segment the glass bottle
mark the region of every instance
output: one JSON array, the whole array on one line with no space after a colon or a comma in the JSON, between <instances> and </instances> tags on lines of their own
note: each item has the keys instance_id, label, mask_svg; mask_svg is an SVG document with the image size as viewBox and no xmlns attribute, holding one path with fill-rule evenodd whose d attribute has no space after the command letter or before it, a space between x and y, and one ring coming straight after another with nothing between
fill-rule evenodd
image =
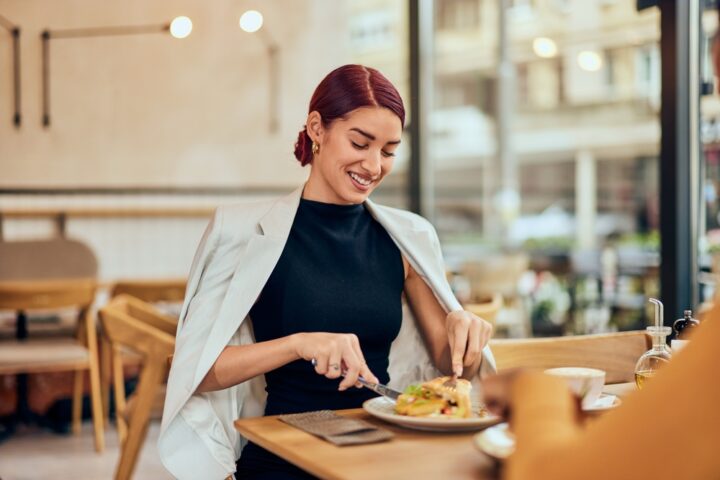
<instances>
[{"instance_id":1,"label":"glass bottle","mask_svg":"<svg viewBox=\"0 0 720 480\"><path fill-rule=\"evenodd\" d=\"M652 337L652 348L643 354L635 365L635 379L638 389L642 389L646 381L654 376L660 368L670 361L672 354L670 349L666 343L666 338L671 334L672 330L669 326L663 326L663 304L658 300L652 298L648 301L656 305L655 314L655 325L647 327L647 333Z\"/></svg>"},{"instance_id":2,"label":"glass bottle","mask_svg":"<svg viewBox=\"0 0 720 480\"><path fill-rule=\"evenodd\" d=\"M641 390L646 380L654 376L659 368L660 368L670 361L672 354L670 349L666 343L666 339L671 333L671 328L666 326L657 327L651 326L646 328L648 333L652 338L652 348L643 354L638 361L635 368L635 379L637 387Z\"/></svg>"},{"instance_id":3,"label":"glass bottle","mask_svg":"<svg viewBox=\"0 0 720 480\"><path fill-rule=\"evenodd\" d=\"M690 333L692 333L693 329L698 326L700 322L692 317L692 310L685 310L683 318L676 320L673 324L673 329L675 333L676 339L681 340L687 340Z\"/></svg>"}]
</instances>

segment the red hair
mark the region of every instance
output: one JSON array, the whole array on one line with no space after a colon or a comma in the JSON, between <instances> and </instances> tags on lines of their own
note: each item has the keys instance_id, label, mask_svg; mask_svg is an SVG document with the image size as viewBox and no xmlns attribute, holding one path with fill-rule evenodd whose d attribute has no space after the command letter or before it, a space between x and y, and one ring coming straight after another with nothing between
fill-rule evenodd
<instances>
[{"instance_id":1,"label":"red hair","mask_svg":"<svg viewBox=\"0 0 720 480\"><path fill-rule=\"evenodd\" d=\"M376 69L355 64L348 64L335 69L326 76L316 88L311 99L308 112L317 111L320 115L324 126L328 127L336 119L344 118L349 112L362 107L380 107L389 109L398 117L404 126L405 112L403 102L397 90L389 80ZM299 133L294 152L296 157L303 167L313 161L312 142L305 126Z\"/></svg>"}]
</instances>

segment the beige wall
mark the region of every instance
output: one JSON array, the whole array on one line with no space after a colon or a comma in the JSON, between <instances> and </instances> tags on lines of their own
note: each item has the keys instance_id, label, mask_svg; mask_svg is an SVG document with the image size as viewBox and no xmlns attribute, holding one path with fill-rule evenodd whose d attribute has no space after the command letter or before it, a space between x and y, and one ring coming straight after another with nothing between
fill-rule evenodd
<instances>
[{"instance_id":1,"label":"beige wall","mask_svg":"<svg viewBox=\"0 0 720 480\"><path fill-rule=\"evenodd\" d=\"M321 78L333 68L349 61L345 1L331 0L151 0L0 0L0 13L22 27L22 129L12 127L10 37L0 30L0 188L27 186L288 186L298 184L307 174L295 161L291 151L298 131L303 124L310 95ZM41 127L41 30L52 29L163 23L178 15L187 15L194 21L192 36L181 40L162 34L103 38L57 39L51 41L51 128ZM281 46L281 131L271 136L268 131L268 60L261 40L238 29L238 16L248 8L259 8L265 16L265 28Z\"/></svg>"}]
</instances>

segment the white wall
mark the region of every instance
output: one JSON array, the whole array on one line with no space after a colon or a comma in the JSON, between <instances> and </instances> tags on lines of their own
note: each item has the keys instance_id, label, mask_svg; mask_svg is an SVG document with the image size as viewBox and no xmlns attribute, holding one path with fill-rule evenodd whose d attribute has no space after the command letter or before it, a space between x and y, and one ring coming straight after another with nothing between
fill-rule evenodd
<instances>
[{"instance_id":1,"label":"white wall","mask_svg":"<svg viewBox=\"0 0 720 480\"><path fill-rule=\"evenodd\" d=\"M296 186L308 172L300 168L292 155L293 144L305 118L310 95L321 78L333 68L348 62L346 2L335 0L211 0L0 0L0 14L22 27L22 129L12 127L11 38L0 30L0 187L163 186ZM161 34L118 37L51 40L51 128L41 127L41 31L45 28L55 29L164 23L178 15L188 15L195 25L190 37L180 40ZM268 133L268 59L260 39L238 29L238 16L249 7L263 11L266 29L281 47L281 127L276 136Z\"/></svg>"}]
</instances>

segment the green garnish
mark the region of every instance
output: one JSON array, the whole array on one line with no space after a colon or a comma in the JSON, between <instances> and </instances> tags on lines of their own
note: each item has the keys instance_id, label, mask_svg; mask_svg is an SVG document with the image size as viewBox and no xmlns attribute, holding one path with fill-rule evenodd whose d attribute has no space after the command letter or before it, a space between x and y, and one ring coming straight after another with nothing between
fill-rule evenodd
<instances>
[{"instance_id":1,"label":"green garnish","mask_svg":"<svg viewBox=\"0 0 720 480\"><path fill-rule=\"evenodd\" d=\"M422 392L422 387L419 385L410 385L404 390L404 394L410 395L413 396L420 396Z\"/></svg>"}]
</instances>

